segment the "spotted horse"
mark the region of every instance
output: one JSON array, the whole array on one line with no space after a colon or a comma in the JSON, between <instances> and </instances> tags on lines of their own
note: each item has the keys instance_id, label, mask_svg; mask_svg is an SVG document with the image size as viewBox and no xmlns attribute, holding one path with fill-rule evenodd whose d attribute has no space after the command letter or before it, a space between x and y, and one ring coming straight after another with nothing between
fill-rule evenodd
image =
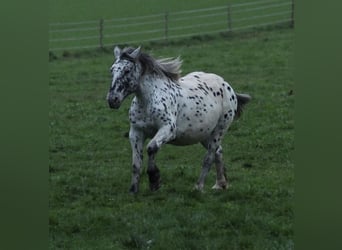
<instances>
[{"instance_id":1,"label":"spotted horse","mask_svg":"<svg viewBox=\"0 0 342 250\"><path fill-rule=\"evenodd\" d=\"M160 189L160 172L155 163L155 156L163 144L186 145L201 143L207 151L203 161L201 174L195 186L199 190L203 190L205 179L213 163L215 163L217 173L216 182L212 189L227 189L228 183L223 166L222 149L222 140L227 130L235 118L241 114L243 106L252 98L247 94L237 94L229 84L221 77L215 74L200 72L193 72L181 77L181 66L182 62L179 57L175 58L156 59L137 48L130 47L122 49L114 47L115 62L110 68L112 75L112 81L107 97L109 108L118 109L125 98L131 94L135 94L130 107L129 114L130 126L129 137L132 150L132 176L130 192L138 193L143 157L143 146L146 138L152 138L147 145L148 163L147 171L149 178L150 189L154 191Z\"/></svg>"}]
</instances>

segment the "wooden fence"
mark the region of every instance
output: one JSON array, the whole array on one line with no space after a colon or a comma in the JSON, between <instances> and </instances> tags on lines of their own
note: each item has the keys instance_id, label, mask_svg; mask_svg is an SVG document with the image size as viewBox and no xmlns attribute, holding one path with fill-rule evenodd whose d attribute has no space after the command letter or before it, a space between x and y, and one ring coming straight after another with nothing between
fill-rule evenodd
<instances>
[{"instance_id":1,"label":"wooden fence","mask_svg":"<svg viewBox=\"0 0 342 250\"><path fill-rule=\"evenodd\" d=\"M144 16L86 21L82 22L54 23L50 24L49 39L49 43L50 51L82 49L87 48L101 48L118 44L134 44L152 41L167 41L187 37L223 32L235 32L243 30L280 24L289 24L292 28L294 25L294 0L267 0L233 4L229 4L222 6L215 6L210 8L189 10L174 12L168 12Z\"/></svg>"}]
</instances>

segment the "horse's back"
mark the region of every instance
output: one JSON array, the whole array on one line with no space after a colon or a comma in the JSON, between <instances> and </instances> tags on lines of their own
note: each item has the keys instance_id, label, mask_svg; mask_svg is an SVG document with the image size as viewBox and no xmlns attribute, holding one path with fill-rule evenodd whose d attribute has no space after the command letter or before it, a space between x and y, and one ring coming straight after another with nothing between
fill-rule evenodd
<instances>
[{"instance_id":1,"label":"horse's back","mask_svg":"<svg viewBox=\"0 0 342 250\"><path fill-rule=\"evenodd\" d=\"M209 86L214 86L218 83L220 82L224 82L224 79L221 77L213 73L208 73L200 71L196 72L192 72L180 78L180 84L184 86L192 86L197 83L205 83Z\"/></svg>"},{"instance_id":2,"label":"horse's back","mask_svg":"<svg viewBox=\"0 0 342 250\"><path fill-rule=\"evenodd\" d=\"M228 109L233 108L235 111L237 107L237 98L235 93L232 87L220 76L212 73L198 72L193 72L186 75L180 79L180 85L184 88L188 90L192 94L197 92L203 94L208 103L214 102L217 107L220 103L223 109Z\"/></svg>"}]
</instances>

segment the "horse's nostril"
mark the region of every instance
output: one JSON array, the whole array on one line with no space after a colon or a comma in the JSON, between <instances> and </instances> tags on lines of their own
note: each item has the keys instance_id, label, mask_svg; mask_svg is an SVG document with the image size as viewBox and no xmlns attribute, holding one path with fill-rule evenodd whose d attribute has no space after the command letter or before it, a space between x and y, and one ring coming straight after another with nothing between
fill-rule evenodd
<instances>
[{"instance_id":1,"label":"horse's nostril","mask_svg":"<svg viewBox=\"0 0 342 250\"><path fill-rule=\"evenodd\" d=\"M108 103L110 108L114 108L115 109L119 107L120 105L120 101L118 97L114 97L112 98L108 98Z\"/></svg>"}]
</instances>

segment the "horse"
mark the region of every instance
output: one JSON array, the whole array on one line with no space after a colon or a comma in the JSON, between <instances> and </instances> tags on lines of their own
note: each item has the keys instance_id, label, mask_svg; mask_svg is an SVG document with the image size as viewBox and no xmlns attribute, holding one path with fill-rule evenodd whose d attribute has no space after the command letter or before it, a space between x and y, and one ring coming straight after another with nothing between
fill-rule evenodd
<instances>
[{"instance_id":1,"label":"horse","mask_svg":"<svg viewBox=\"0 0 342 250\"><path fill-rule=\"evenodd\" d=\"M215 74L200 72L193 72L181 77L181 66L182 62L179 58L172 58L156 59L150 55L141 51L141 47L136 48L128 47L121 49L117 45L114 49L114 62L110 68L112 80L107 96L109 107L113 109L118 109L126 97L134 93L129 112L130 127L129 138L132 151L132 170L131 185L129 191L134 194L138 192L143 158L143 146L146 139L151 139L147 145L148 163L147 172L149 179L149 185L151 192L159 189L161 185L160 172L155 162L155 156L164 143L182 146L201 143L207 151L204 157L201 173L195 186L197 190L203 191L205 178L214 162L217 170L216 182L212 189L228 189L228 181L224 168L221 143L226 132L235 118L240 116L244 105L250 101L250 95L235 93L232 87L221 77Z\"/></svg>"}]
</instances>

